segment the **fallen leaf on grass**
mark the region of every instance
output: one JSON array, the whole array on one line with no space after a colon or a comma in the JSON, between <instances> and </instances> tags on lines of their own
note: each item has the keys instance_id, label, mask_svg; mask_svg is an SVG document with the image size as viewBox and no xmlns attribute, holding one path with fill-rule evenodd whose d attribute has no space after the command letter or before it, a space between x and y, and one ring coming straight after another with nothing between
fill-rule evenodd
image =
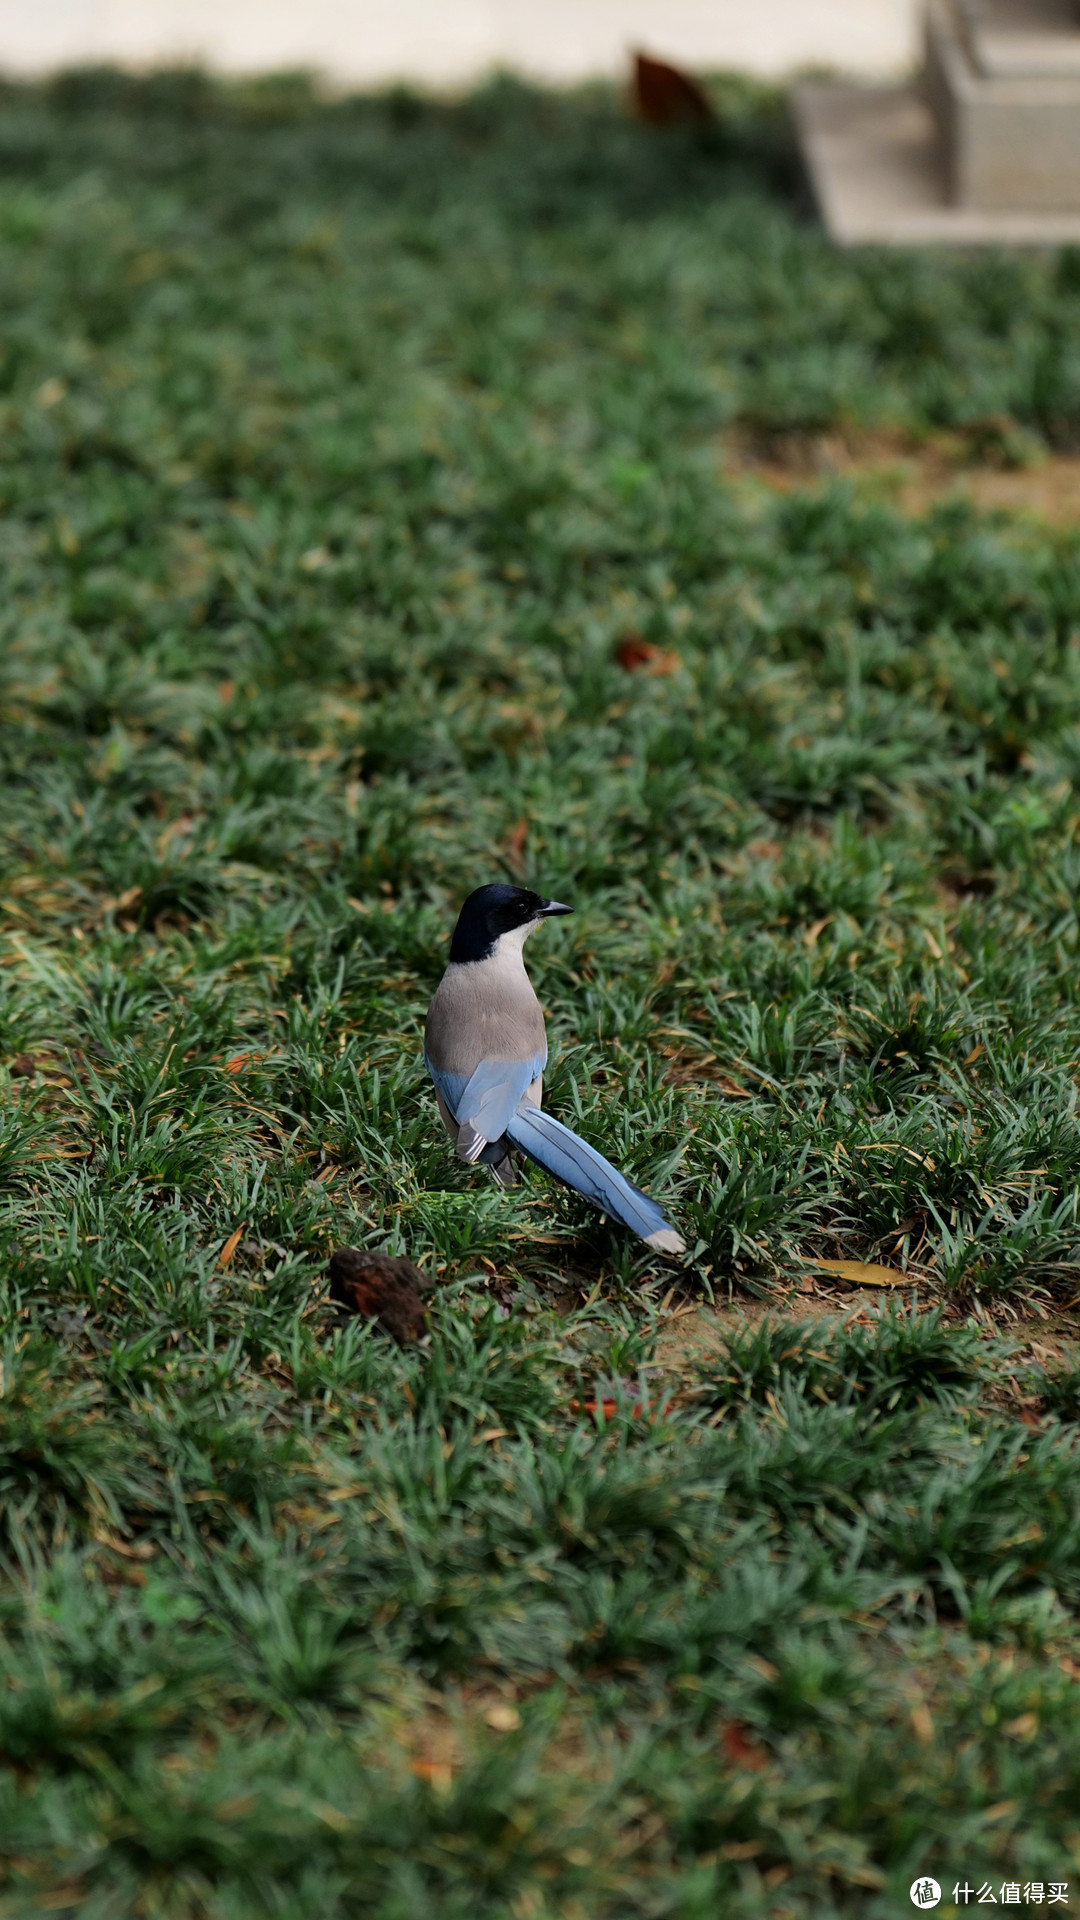
<instances>
[{"instance_id":1,"label":"fallen leaf on grass","mask_svg":"<svg viewBox=\"0 0 1080 1920\"><path fill-rule=\"evenodd\" d=\"M605 1422L614 1418L619 1404L615 1398L605 1397L598 1402L595 1398L588 1398L583 1402L572 1398L568 1404L569 1411L574 1414L583 1412L594 1419L598 1411ZM642 1418L652 1410L640 1402L635 1402L629 1409L632 1418Z\"/></svg>"},{"instance_id":2,"label":"fallen leaf on grass","mask_svg":"<svg viewBox=\"0 0 1080 1920\"><path fill-rule=\"evenodd\" d=\"M117 896L104 898L99 904L98 910L101 915L110 912L122 912L131 907L142 896L143 888L138 885L133 885Z\"/></svg>"},{"instance_id":3,"label":"fallen leaf on grass","mask_svg":"<svg viewBox=\"0 0 1080 1920\"><path fill-rule=\"evenodd\" d=\"M834 916L828 915L814 922L807 930L804 936L804 943L811 950L815 949L821 934L832 922Z\"/></svg>"},{"instance_id":4,"label":"fallen leaf on grass","mask_svg":"<svg viewBox=\"0 0 1080 1920\"><path fill-rule=\"evenodd\" d=\"M11 1062L8 1070L11 1078L42 1078L53 1088L69 1088L74 1082L63 1070L63 1063L59 1056L50 1051L44 1050L37 1053L22 1052L16 1055Z\"/></svg>"},{"instance_id":5,"label":"fallen leaf on grass","mask_svg":"<svg viewBox=\"0 0 1080 1920\"><path fill-rule=\"evenodd\" d=\"M886 1141L859 1144L854 1147L853 1151L858 1154L865 1154L884 1151L900 1151L914 1164L923 1165L931 1172L936 1172L936 1164L930 1156L921 1154L897 1141Z\"/></svg>"},{"instance_id":6,"label":"fallen leaf on grass","mask_svg":"<svg viewBox=\"0 0 1080 1920\"><path fill-rule=\"evenodd\" d=\"M635 632L624 636L615 647L614 656L618 664L627 672L644 671L651 675L661 677L675 673L681 665L681 659L678 653L660 648Z\"/></svg>"},{"instance_id":7,"label":"fallen leaf on grass","mask_svg":"<svg viewBox=\"0 0 1080 1920\"><path fill-rule=\"evenodd\" d=\"M335 1832L343 1833L351 1831L353 1823L349 1816L326 1801L317 1799L308 1801L309 1809L321 1823Z\"/></svg>"},{"instance_id":8,"label":"fallen leaf on grass","mask_svg":"<svg viewBox=\"0 0 1080 1920\"><path fill-rule=\"evenodd\" d=\"M157 1554L157 1546L148 1542L129 1543L102 1527L92 1532L92 1538L98 1543L125 1558L137 1561L151 1560Z\"/></svg>"},{"instance_id":9,"label":"fallen leaf on grass","mask_svg":"<svg viewBox=\"0 0 1080 1920\"><path fill-rule=\"evenodd\" d=\"M226 1268L230 1264L245 1229L246 1223L244 1223L229 1236L222 1249L217 1263L220 1268Z\"/></svg>"},{"instance_id":10,"label":"fallen leaf on grass","mask_svg":"<svg viewBox=\"0 0 1080 1920\"><path fill-rule=\"evenodd\" d=\"M720 1730L720 1738L725 1756L730 1763L754 1771L760 1770L765 1764L765 1756L760 1748L748 1737L746 1729L741 1722L733 1720L722 1723ZM737 1857L754 1857L750 1854L741 1854ZM756 1851L761 1850L756 1843L752 1843Z\"/></svg>"},{"instance_id":11,"label":"fallen leaf on grass","mask_svg":"<svg viewBox=\"0 0 1080 1920\"><path fill-rule=\"evenodd\" d=\"M932 1744L934 1737L934 1727L931 1712L925 1701L919 1701L911 1708L910 1719L912 1729L918 1742L925 1745Z\"/></svg>"},{"instance_id":12,"label":"fallen leaf on grass","mask_svg":"<svg viewBox=\"0 0 1080 1920\"><path fill-rule=\"evenodd\" d=\"M214 1811L217 1818L229 1821L244 1818L255 1807L255 1800L252 1795L244 1794L218 1804Z\"/></svg>"},{"instance_id":13,"label":"fallen leaf on grass","mask_svg":"<svg viewBox=\"0 0 1080 1920\"><path fill-rule=\"evenodd\" d=\"M1038 1714L1033 1711L1028 1711L1005 1725L1005 1732L1011 1736L1024 1739L1030 1739L1038 1729Z\"/></svg>"},{"instance_id":14,"label":"fallen leaf on grass","mask_svg":"<svg viewBox=\"0 0 1080 1920\"><path fill-rule=\"evenodd\" d=\"M670 1051L663 1076L665 1084L677 1086L697 1082L704 1082L714 1086L719 1093L731 1098L748 1099L753 1097L752 1093L733 1079L717 1063L716 1056L710 1053L701 1053L691 1048L683 1047Z\"/></svg>"},{"instance_id":15,"label":"fallen leaf on grass","mask_svg":"<svg viewBox=\"0 0 1080 1920\"><path fill-rule=\"evenodd\" d=\"M418 1757L411 1762L411 1770L414 1776L427 1781L437 1793L444 1794L451 1790L453 1783L453 1771L451 1766L444 1762Z\"/></svg>"},{"instance_id":16,"label":"fallen leaf on grass","mask_svg":"<svg viewBox=\"0 0 1080 1920\"><path fill-rule=\"evenodd\" d=\"M906 1276L902 1273L879 1264L845 1260L814 1259L812 1263L815 1268L827 1271L854 1286L878 1288L897 1286L905 1282Z\"/></svg>"},{"instance_id":17,"label":"fallen leaf on grass","mask_svg":"<svg viewBox=\"0 0 1080 1920\"><path fill-rule=\"evenodd\" d=\"M635 59L633 86L633 104L638 117L650 125L661 126L690 123L705 124L714 120L713 109L702 88L694 78L673 66L637 52Z\"/></svg>"},{"instance_id":18,"label":"fallen leaf on grass","mask_svg":"<svg viewBox=\"0 0 1080 1920\"><path fill-rule=\"evenodd\" d=\"M515 1731L521 1726L521 1716L517 1709L509 1703L504 1702L494 1705L485 1712L484 1719L489 1728L497 1732L504 1733Z\"/></svg>"},{"instance_id":19,"label":"fallen leaf on grass","mask_svg":"<svg viewBox=\"0 0 1080 1920\"><path fill-rule=\"evenodd\" d=\"M171 843L175 838L189 835L191 830L198 823L198 815L191 813L183 813L165 826L157 837L155 844L156 854L160 860L168 853Z\"/></svg>"},{"instance_id":20,"label":"fallen leaf on grass","mask_svg":"<svg viewBox=\"0 0 1080 1920\"><path fill-rule=\"evenodd\" d=\"M67 383L61 378L56 375L46 379L37 390L36 395L37 404L43 410L47 410L59 403L66 395L68 391Z\"/></svg>"},{"instance_id":21,"label":"fallen leaf on grass","mask_svg":"<svg viewBox=\"0 0 1080 1920\"><path fill-rule=\"evenodd\" d=\"M746 1658L745 1664L762 1678L771 1684L779 1679L779 1669L764 1657L751 1655Z\"/></svg>"},{"instance_id":22,"label":"fallen leaf on grass","mask_svg":"<svg viewBox=\"0 0 1080 1920\"><path fill-rule=\"evenodd\" d=\"M250 1066L258 1065L265 1059L266 1055L256 1052L241 1052L231 1057L225 1064L225 1071L231 1076L236 1076Z\"/></svg>"},{"instance_id":23,"label":"fallen leaf on grass","mask_svg":"<svg viewBox=\"0 0 1080 1920\"><path fill-rule=\"evenodd\" d=\"M45 1912L56 1912L70 1909L84 1904L86 1897L85 1884L81 1881L66 1884L39 1895L35 1903L37 1910Z\"/></svg>"},{"instance_id":24,"label":"fallen leaf on grass","mask_svg":"<svg viewBox=\"0 0 1080 1920\"><path fill-rule=\"evenodd\" d=\"M1015 1799L1008 1799L995 1804L986 1810L982 1815L984 1823L988 1824L1007 1817L1016 1810L1017 1803Z\"/></svg>"}]
</instances>

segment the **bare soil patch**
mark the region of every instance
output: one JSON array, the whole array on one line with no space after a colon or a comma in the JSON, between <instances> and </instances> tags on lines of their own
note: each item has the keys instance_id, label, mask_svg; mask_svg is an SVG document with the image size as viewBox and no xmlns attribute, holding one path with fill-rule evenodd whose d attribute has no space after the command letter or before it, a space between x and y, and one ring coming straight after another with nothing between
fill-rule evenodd
<instances>
[{"instance_id":1,"label":"bare soil patch","mask_svg":"<svg viewBox=\"0 0 1080 1920\"><path fill-rule=\"evenodd\" d=\"M913 515L922 515L945 499L964 499L981 510L1030 515L1054 524L1080 524L1080 454L1042 454L1026 445L1010 455L1007 438L994 444L970 436L942 435L917 443L893 434L770 435L767 440L747 435L727 450L726 469L736 480L755 482L774 492L786 492L842 477L854 480Z\"/></svg>"},{"instance_id":2,"label":"bare soil patch","mask_svg":"<svg viewBox=\"0 0 1080 1920\"><path fill-rule=\"evenodd\" d=\"M814 1288L805 1292L794 1287L789 1295L758 1299L743 1296L713 1307L687 1304L677 1309L664 1322L656 1347L656 1365L664 1372L677 1375L692 1372L695 1366L721 1350L739 1326L757 1326L767 1318L797 1322L867 1322L882 1306L882 1294L859 1289L844 1293ZM1079 1330L1071 1316L1054 1315L1046 1319L1030 1318L1001 1327L986 1317L985 1328L987 1339L1003 1338L1016 1345L1010 1366L1020 1373L1032 1364L1051 1369L1075 1362ZM913 1283L887 1297L908 1304L919 1291ZM938 1302L923 1291L920 1303L928 1312ZM1011 1383L1007 1372L1001 1382L1007 1390Z\"/></svg>"}]
</instances>

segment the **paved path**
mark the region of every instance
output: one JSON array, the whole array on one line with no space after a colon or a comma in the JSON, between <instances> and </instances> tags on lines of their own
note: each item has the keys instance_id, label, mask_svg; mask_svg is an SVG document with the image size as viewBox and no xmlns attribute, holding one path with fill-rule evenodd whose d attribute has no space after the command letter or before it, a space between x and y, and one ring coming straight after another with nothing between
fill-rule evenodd
<instances>
[{"instance_id":1,"label":"paved path","mask_svg":"<svg viewBox=\"0 0 1080 1920\"><path fill-rule=\"evenodd\" d=\"M776 76L813 63L866 74L910 65L915 52L915 0L705 0L0 0L0 69L32 72L81 61L107 59L139 64L194 58L232 72L299 66L314 67L344 84L381 84L401 77L433 86L460 84L499 64L554 82L623 71L628 47L635 46L699 67L728 67Z\"/></svg>"}]
</instances>

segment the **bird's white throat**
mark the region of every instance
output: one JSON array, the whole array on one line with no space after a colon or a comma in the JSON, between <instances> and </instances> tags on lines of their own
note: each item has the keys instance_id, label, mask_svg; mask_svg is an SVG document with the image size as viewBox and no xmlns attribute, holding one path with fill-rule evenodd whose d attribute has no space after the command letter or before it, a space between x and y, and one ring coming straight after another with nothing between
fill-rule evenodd
<instances>
[{"instance_id":1,"label":"bird's white throat","mask_svg":"<svg viewBox=\"0 0 1080 1920\"><path fill-rule=\"evenodd\" d=\"M490 960L516 967L523 966L523 950L524 942L540 923L538 919L500 935Z\"/></svg>"},{"instance_id":2,"label":"bird's white throat","mask_svg":"<svg viewBox=\"0 0 1080 1920\"><path fill-rule=\"evenodd\" d=\"M481 960L449 963L447 974L459 971L475 979L479 976L492 983L528 982L528 975L524 967L523 948L525 940L540 922L534 921L499 935L492 951Z\"/></svg>"}]
</instances>

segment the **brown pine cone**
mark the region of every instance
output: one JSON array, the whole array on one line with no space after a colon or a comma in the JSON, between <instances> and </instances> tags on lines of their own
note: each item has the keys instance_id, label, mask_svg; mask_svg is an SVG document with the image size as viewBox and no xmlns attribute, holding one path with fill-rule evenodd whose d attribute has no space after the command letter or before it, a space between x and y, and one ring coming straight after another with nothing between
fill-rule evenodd
<instances>
[{"instance_id":1,"label":"brown pine cone","mask_svg":"<svg viewBox=\"0 0 1080 1920\"><path fill-rule=\"evenodd\" d=\"M365 1249L343 1248L331 1253L329 1266L331 1299L346 1309L375 1321L402 1346L416 1340L424 1331L425 1311L423 1293L432 1289L433 1282L407 1259Z\"/></svg>"}]
</instances>

